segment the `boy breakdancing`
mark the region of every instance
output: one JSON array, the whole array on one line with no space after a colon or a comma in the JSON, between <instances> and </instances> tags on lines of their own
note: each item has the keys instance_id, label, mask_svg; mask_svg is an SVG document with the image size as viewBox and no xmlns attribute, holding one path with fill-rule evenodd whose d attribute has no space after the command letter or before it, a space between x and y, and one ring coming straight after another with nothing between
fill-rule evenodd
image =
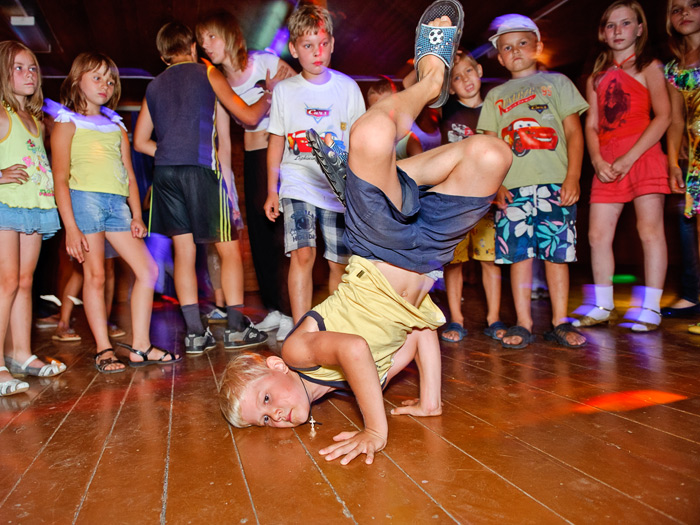
<instances>
[{"instance_id":1,"label":"boy breakdancing","mask_svg":"<svg viewBox=\"0 0 700 525\"><path fill-rule=\"evenodd\" d=\"M390 411L394 414L433 416L441 414L441 360L436 329L446 321L428 295L437 271L452 259L455 246L487 211L511 163L512 155L504 142L483 135L439 148L395 163L395 142L407 133L411 124L423 107L439 98L449 86L449 73L459 41L463 17L461 7L455 0L441 0L431 5L423 15L416 39L416 64L420 81L406 90L376 104L352 125L345 197L347 201L345 242L354 254L336 292L304 316L282 346L282 358L246 353L234 358L226 369L219 393L223 414L235 426L294 427L308 421L312 403L335 389L351 389L363 414L364 429L335 435L335 443L319 451L328 461L342 456L341 463L346 464L360 454L365 454L368 465L387 443L388 425L381 391L388 381L415 359L420 375L420 397ZM451 48L429 45L427 35L437 29Z\"/></svg>"}]
</instances>

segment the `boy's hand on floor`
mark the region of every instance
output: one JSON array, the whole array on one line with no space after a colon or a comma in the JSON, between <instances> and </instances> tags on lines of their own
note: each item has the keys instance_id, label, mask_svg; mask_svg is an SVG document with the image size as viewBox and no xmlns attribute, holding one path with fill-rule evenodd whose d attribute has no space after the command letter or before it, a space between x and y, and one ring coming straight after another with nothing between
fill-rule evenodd
<instances>
[{"instance_id":1,"label":"boy's hand on floor","mask_svg":"<svg viewBox=\"0 0 700 525\"><path fill-rule=\"evenodd\" d=\"M330 461L339 457L343 456L340 462L342 465L346 465L355 458L361 454L366 454L365 464L369 464L373 463L375 453L379 452L386 446L387 438L370 429L366 429L361 431L343 432L333 437L334 441L338 442L319 451L321 455L324 455L326 460Z\"/></svg>"},{"instance_id":2,"label":"boy's hand on floor","mask_svg":"<svg viewBox=\"0 0 700 525\"><path fill-rule=\"evenodd\" d=\"M410 415L418 417L425 417L438 416L442 414L442 409L441 405L435 406L427 406L421 403L421 399L417 398L416 399L404 400L402 403L403 406L392 409L390 413L393 415Z\"/></svg>"}]
</instances>

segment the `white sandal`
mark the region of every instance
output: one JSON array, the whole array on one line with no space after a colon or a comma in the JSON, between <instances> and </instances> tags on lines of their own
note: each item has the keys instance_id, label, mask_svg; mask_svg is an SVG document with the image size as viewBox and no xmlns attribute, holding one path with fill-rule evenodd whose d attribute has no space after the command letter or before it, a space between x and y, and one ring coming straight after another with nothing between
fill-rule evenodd
<instances>
[{"instance_id":1,"label":"white sandal","mask_svg":"<svg viewBox=\"0 0 700 525\"><path fill-rule=\"evenodd\" d=\"M35 355L31 355L24 363L20 364L12 358L8 356L5 356L5 363L9 368L11 373L17 375L26 375L40 377L50 377L55 376L65 371L67 368L65 364L57 360L48 357L49 364L39 367L30 367L29 365L39 358Z\"/></svg>"},{"instance_id":2,"label":"white sandal","mask_svg":"<svg viewBox=\"0 0 700 525\"><path fill-rule=\"evenodd\" d=\"M29 383L14 378L0 383L0 397L4 396L8 396L24 392L29 389ZM5 366L0 366L0 372L9 372L8 368Z\"/></svg>"}]
</instances>

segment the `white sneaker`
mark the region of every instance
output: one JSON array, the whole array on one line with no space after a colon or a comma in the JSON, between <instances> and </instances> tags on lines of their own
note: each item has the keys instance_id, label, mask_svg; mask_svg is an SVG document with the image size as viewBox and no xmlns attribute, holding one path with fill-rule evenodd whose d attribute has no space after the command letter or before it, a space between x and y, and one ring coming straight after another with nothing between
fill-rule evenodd
<instances>
[{"instance_id":1,"label":"white sneaker","mask_svg":"<svg viewBox=\"0 0 700 525\"><path fill-rule=\"evenodd\" d=\"M276 340L279 342L284 341L288 335L294 327L293 319L289 316L281 315L279 326L276 337Z\"/></svg>"},{"instance_id":2,"label":"white sneaker","mask_svg":"<svg viewBox=\"0 0 700 525\"><path fill-rule=\"evenodd\" d=\"M267 315L262 322L253 325L257 330L262 331L272 331L276 329L280 326L280 322L283 316L279 311L274 310L267 314Z\"/></svg>"}]
</instances>

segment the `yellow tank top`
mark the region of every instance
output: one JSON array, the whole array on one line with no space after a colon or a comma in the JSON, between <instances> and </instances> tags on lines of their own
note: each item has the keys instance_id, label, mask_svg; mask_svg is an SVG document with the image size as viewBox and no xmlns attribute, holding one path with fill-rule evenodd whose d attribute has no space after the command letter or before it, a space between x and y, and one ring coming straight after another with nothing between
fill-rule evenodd
<instances>
[{"instance_id":1,"label":"yellow tank top","mask_svg":"<svg viewBox=\"0 0 700 525\"><path fill-rule=\"evenodd\" d=\"M393 356L404 343L411 330L425 328L436 329L446 321L442 312L427 295L417 308L402 298L392 287L381 272L371 261L358 256L352 256L337 291L331 296L312 310L321 316L324 330L359 335L367 341L374 359L380 381L384 383L388 371L393 363ZM318 382L337 386L346 380L341 367L318 367L310 369L296 369L303 375Z\"/></svg>"},{"instance_id":2,"label":"yellow tank top","mask_svg":"<svg viewBox=\"0 0 700 525\"><path fill-rule=\"evenodd\" d=\"M76 190L129 196L128 174L122 161L121 146L123 125L121 119L117 113L104 107L101 108L102 115L96 116L87 116L72 112L66 108L51 101L51 107L59 106L55 118L56 122L72 122L76 127L71 146L69 188Z\"/></svg>"},{"instance_id":3,"label":"yellow tank top","mask_svg":"<svg viewBox=\"0 0 700 525\"><path fill-rule=\"evenodd\" d=\"M53 178L42 140L40 123L33 117L37 132L31 133L16 113L3 105L2 109L7 115L9 119L9 131L0 141L0 169L6 168L16 164L25 164L29 180L22 184L16 183L0 184L0 202L12 208L24 208L55 209Z\"/></svg>"}]
</instances>

